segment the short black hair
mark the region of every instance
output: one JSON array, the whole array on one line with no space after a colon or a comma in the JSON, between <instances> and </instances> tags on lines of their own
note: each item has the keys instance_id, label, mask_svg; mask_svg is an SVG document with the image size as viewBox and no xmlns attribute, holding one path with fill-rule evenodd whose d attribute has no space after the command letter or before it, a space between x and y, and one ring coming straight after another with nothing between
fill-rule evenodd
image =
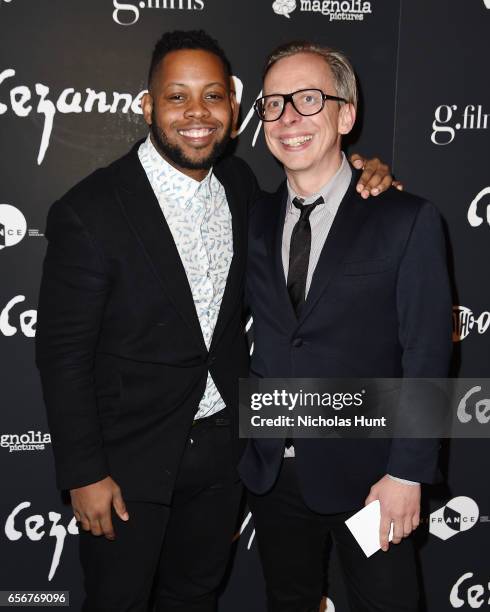
<instances>
[{"instance_id":1,"label":"short black hair","mask_svg":"<svg viewBox=\"0 0 490 612\"><path fill-rule=\"evenodd\" d=\"M148 85L150 86L155 69L167 54L174 51L190 49L202 50L210 52L217 56L222 61L225 71L226 77L231 77L232 72L230 63L219 43L203 30L191 30L185 31L179 30L163 33L163 35L156 43L152 56L148 77Z\"/></svg>"}]
</instances>

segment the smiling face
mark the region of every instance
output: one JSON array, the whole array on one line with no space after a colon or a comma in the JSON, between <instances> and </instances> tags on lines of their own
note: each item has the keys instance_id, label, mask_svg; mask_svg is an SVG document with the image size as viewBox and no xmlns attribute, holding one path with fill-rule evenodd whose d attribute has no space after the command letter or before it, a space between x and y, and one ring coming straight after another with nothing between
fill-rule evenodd
<instances>
[{"instance_id":1,"label":"smiling face","mask_svg":"<svg viewBox=\"0 0 490 612\"><path fill-rule=\"evenodd\" d=\"M355 108L350 104L339 105L336 101L327 100L321 113L309 116L301 115L288 103L281 118L273 122L264 122L264 133L269 150L283 165L289 180L298 187L298 183L312 187L305 190L313 192L327 182L336 171L341 163L341 136L351 130L355 120ZM267 72L264 82L264 95L291 93L303 89L319 89L329 95L338 95L331 70L324 58L316 54L303 52L278 60ZM308 195L302 188L303 195Z\"/></svg>"},{"instance_id":2,"label":"smiling face","mask_svg":"<svg viewBox=\"0 0 490 612\"><path fill-rule=\"evenodd\" d=\"M211 52L193 49L173 51L167 54L156 68L152 80L149 93L143 97L142 107L146 123L150 126L153 143L165 159L176 168L185 174L200 181L227 146L238 111L234 95L230 88L230 80L219 57Z\"/></svg>"}]
</instances>

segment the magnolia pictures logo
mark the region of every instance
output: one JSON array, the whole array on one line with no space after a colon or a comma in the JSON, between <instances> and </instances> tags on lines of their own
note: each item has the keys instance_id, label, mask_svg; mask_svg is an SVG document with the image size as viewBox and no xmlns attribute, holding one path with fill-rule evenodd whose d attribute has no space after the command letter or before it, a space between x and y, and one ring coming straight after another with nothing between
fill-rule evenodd
<instances>
[{"instance_id":1,"label":"magnolia pictures logo","mask_svg":"<svg viewBox=\"0 0 490 612\"><path fill-rule=\"evenodd\" d=\"M446 505L430 514L429 521L429 532L442 540L447 540L462 532L469 530L476 525L480 516L478 506L474 500L465 496L458 496L449 501ZM483 522L488 522L489 517L482 517Z\"/></svg>"},{"instance_id":2,"label":"magnolia pictures logo","mask_svg":"<svg viewBox=\"0 0 490 612\"><path fill-rule=\"evenodd\" d=\"M0 250L13 246L21 242L28 232L29 237L38 237L43 236L38 229L27 229L27 223L25 217L21 211L12 205L6 204L0 204Z\"/></svg>"},{"instance_id":3,"label":"magnolia pictures logo","mask_svg":"<svg viewBox=\"0 0 490 612\"><path fill-rule=\"evenodd\" d=\"M365 15L372 13L371 1L361 0L275 0L272 5L273 12L289 19L291 13L298 9L300 12L319 13L328 17L330 21L363 21Z\"/></svg>"},{"instance_id":4,"label":"magnolia pictures logo","mask_svg":"<svg viewBox=\"0 0 490 612\"><path fill-rule=\"evenodd\" d=\"M467 308L466 306L454 305L453 308L453 332L452 336L453 342L462 342L473 330L481 335L486 332L490 325L490 311L483 311L479 316L475 316L471 309Z\"/></svg>"},{"instance_id":5,"label":"magnolia pictures logo","mask_svg":"<svg viewBox=\"0 0 490 612\"><path fill-rule=\"evenodd\" d=\"M113 0L113 6L114 10L112 14L112 18L118 25L125 26L130 26L136 24L139 20L141 10L150 9L170 10L191 11L200 11L204 10L204 0L145 0L130 2L121 2L117 0Z\"/></svg>"},{"instance_id":6,"label":"magnolia pictures logo","mask_svg":"<svg viewBox=\"0 0 490 612\"><path fill-rule=\"evenodd\" d=\"M467 216L468 221L471 227L478 227L484 223L484 220L490 227L490 187L485 187L478 193L469 205Z\"/></svg>"},{"instance_id":7,"label":"magnolia pictures logo","mask_svg":"<svg viewBox=\"0 0 490 612\"><path fill-rule=\"evenodd\" d=\"M297 4L296 0L275 0L272 6L273 10L277 15L281 15L289 19L290 17L290 13L294 12L297 8Z\"/></svg>"},{"instance_id":8,"label":"magnolia pictures logo","mask_svg":"<svg viewBox=\"0 0 490 612\"><path fill-rule=\"evenodd\" d=\"M2 433L0 435L0 448L8 449L9 453L23 451L42 451L46 449L46 445L51 443L51 437L49 433L44 433L40 431L30 430L22 434Z\"/></svg>"}]
</instances>

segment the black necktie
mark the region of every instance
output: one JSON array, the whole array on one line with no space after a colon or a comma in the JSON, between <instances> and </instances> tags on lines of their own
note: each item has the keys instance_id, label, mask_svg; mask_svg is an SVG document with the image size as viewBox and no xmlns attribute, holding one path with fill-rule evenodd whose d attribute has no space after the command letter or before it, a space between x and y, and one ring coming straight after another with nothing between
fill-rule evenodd
<instances>
[{"instance_id":1,"label":"black necktie","mask_svg":"<svg viewBox=\"0 0 490 612\"><path fill-rule=\"evenodd\" d=\"M309 218L312 212L316 206L324 203L323 197L319 197L314 203L307 205L303 205L303 199L295 197L292 202L294 206L300 210L300 217L293 229L290 242L289 265L287 280L287 287L293 307L297 315L305 299L306 281L307 277L311 244L311 228Z\"/></svg>"}]
</instances>

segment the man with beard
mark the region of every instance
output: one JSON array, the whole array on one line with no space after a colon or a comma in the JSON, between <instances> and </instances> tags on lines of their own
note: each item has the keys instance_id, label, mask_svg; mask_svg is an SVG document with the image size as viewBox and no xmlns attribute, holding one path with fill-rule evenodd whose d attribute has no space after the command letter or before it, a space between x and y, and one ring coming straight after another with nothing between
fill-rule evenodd
<instances>
[{"instance_id":1,"label":"man with beard","mask_svg":"<svg viewBox=\"0 0 490 612\"><path fill-rule=\"evenodd\" d=\"M228 559L242 489L234 467L239 452L236 428L237 380L248 373L248 353L243 332L241 304L245 269L247 210L257 191L254 175L242 160L222 156L239 113L231 83L230 65L219 45L202 31L165 33L154 49L149 76L149 91L141 103L150 132L146 141L136 144L129 154L89 176L53 205L49 213L46 234L49 242L41 287L37 337L37 355L53 443L59 488L70 490L73 510L81 528L80 551L87 594L84 611L146 611L152 598L158 611L208 612L216 609L216 592ZM367 186L382 190L392 180L377 173Z\"/></svg>"}]
</instances>

